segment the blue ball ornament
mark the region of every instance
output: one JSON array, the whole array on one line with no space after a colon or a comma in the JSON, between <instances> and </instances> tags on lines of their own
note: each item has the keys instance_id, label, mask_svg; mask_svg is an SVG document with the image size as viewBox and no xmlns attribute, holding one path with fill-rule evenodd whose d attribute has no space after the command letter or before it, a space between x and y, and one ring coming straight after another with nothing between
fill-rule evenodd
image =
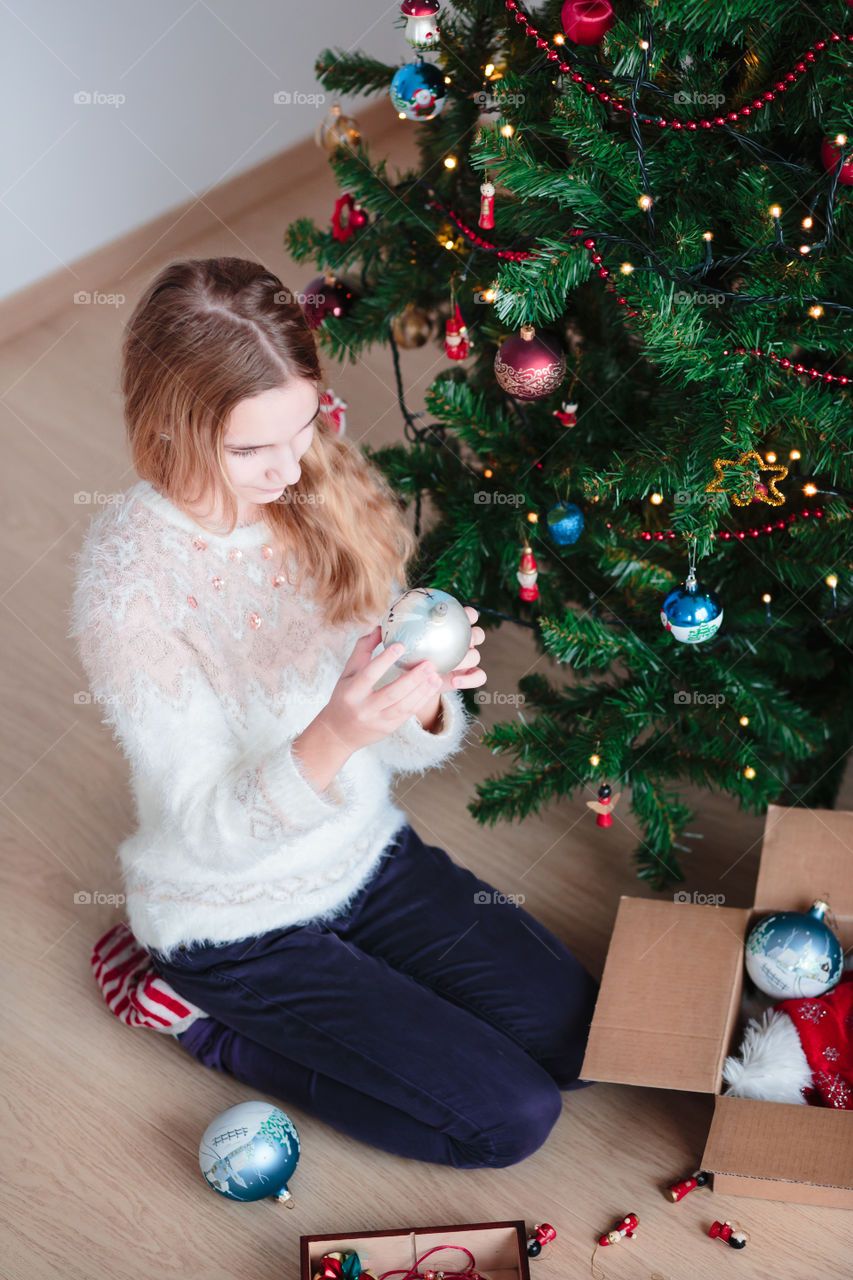
<instances>
[{"instance_id":1,"label":"blue ball ornament","mask_svg":"<svg viewBox=\"0 0 853 1280\"><path fill-rule=\"evenodd\" d=\"M199 1162L202 1173L210 1186L228 1199L247 1202L272 1197L283 1203L292 1199L287 1183L297 1164L300 1152L298 1134L290 1118L274 1105L257 1100L240 1103L219 1114L206 1129L199 1146Z\"/></svg>"},{"instance_id":2,"label":"blue ball ornament","mask_svg":"<svg viewBox=\"0 0 853 1280\"><path fill-rule=\"evenodd\" d=\"M430 120L440 113L446 98L446 87L442 72L431 63L418 59L399 68L392 78L390 89L391 101L396 110L410 120Z\"/></svg>"},{"instance_id":3,"label":"blue ball ornament","mask_svg":"<svg viewBox=\"0 0 853 1280\"><path fill-rule=\"evenodd\" d=\"M574 544L578 539L584 527L584 518L582 510L576 504L560 502L551 507L547 513L547 520L548 530L552 540L556 545L561 546Z\"/></svg>"},{"instance_id":4,"label":"blue ball ornament","mask_svg":"<svg viewBox=\"0 0 853 1280\"><path fill-rule=\"evenodd\" d=\"M661 609L661 623L678 642L693 644L702 642L714 637L723 619L723 608L719 598L713 591L697 581L691 571L682 587L675 589L666 596Z\"/></svg>"},{"instance_id":5,"label":"blue ball ornament","mask_svg":"<svg viewBox=\"0 0 853 1280\"><path fill-rule=\"evenodd\" d=\"M843 968L843 953L840 941L823 920L828 904L817 900L808 912L783 911L775 913L758 922L751 930L745 943L745 963L748 974L759 989L779 1000L822 996L837 984L841 977Z\"/></svg>"}]
</instances>

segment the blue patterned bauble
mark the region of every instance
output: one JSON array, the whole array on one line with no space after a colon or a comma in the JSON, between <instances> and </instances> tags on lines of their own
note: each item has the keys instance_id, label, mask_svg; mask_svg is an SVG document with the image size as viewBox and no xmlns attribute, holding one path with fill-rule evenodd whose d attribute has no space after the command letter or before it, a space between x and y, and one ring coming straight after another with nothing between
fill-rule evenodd
<instances>
[{"instance_id":1,"label":"blue patterned bauble","mask_svg":"<svg viewBox=\"0 0 853 1280\"><path fill-rule=\"evenodd\" d=\"M445 102L446 90L443 73L431 63L418 59L414 62L404 65L393 76L390 88L391 101L396 110L410 120L430 120L439 114Z\"/></svg>"},{"instance_id":2,"label":"blue patterned bauble","mask_svg":"<svg viewBox=\"0 0 853 1280\"><path fill-rule=\"evenodd\" d=\"M272 1104L257 1100L240 1103L219 1114L206 1129L199 1146L199 1166L210 1186L230 1200L253 1201L272 1196L283 1203L292 1199L286 1184L299 1161L300 1145L296 1129L288 1116Z\"/></svg>"},{"instance_id":3,"label":"blue patterned bauble","mask_svg":"<svg viewBox=\"0 0 853 1280\"><path fill-rule=\"evenodd\" d=\"M708 640L716 634L723 619L723 608L718 596L711 590L697 581L691 571L682 587L676 589L669 593L663 603L660 616L662 625L680 642L693 644Z\"/></svg>"},{"instance_id":4,"label":"blue patterned bauble","mask_svg":"<svg viewBox=\"0 0 853 1280\"><path fill-rule=\"evenodd\" d=\"M843 966L843 952L839 940L823 920L828 904L817 900L807 913L789 911L777 912L758 922L751 930L746 940L745 961L747 972L759 989L779 1000L794 998L822 996L840 982Z\"/></svg>"},{"instance_id":5,"label":"blue patterned bauble","mask_svg":"<svg viewBox=\"0 0 853 1280\"><path fill-rule=\"evenodd\" d=\"M551 507L547 513L548 530L552 540L557 546L570 545L576 542L584 527L584 516L580 508L574 504L561 502Z\"/></svg>"}]
</instances>

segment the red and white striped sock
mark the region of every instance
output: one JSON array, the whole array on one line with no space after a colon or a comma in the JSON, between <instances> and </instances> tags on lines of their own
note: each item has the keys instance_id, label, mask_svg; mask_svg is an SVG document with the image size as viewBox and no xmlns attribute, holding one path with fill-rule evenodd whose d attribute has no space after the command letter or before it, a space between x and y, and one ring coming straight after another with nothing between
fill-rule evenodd
<instances>
[{"instance_id":1,"label":"red and white striped sock","mask_svg":"<svg viewBox=\"0 0 853 1280\"><path fill-rule=\"evenodd\" d=\"M99 939L95 945L91 958L94 974L108 1007L120 1020L133 1027L145 1027L174 1035L182 1034L197 1018L208 1016L203 1010L178 995L174 990L157 972L148 952L138 943L127 925L121 921Z\"/></svg>"}]
</instances>

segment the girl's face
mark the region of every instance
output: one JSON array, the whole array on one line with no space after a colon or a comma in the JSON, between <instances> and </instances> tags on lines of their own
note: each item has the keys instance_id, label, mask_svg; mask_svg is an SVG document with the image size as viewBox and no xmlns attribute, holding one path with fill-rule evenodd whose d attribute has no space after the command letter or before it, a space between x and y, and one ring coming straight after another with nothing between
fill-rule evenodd
<instances>
[{"instance_id":1,"label":"girl's face","mask_svg":"<svg viewBox=\"0 0 853 1280\"><path fill-rule=\"evenodd\" d=\"M286 487L297 483L301 474L300 459L313 441L314 423L320 408L317 386L312 380L292 379L287 384L241 400L230 413L223 440L225 467L243 508L268 503L280 497Z\"/></svg>"}]
</instances>

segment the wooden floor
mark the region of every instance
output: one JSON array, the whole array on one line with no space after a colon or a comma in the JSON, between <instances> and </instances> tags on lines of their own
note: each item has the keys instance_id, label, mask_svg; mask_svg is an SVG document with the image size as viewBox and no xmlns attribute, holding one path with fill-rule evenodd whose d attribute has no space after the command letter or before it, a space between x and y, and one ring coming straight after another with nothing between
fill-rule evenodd
<instances>
[{"instance_id":1,"label":"wooden floor","mask_svg":"<svg viewBox=\"0 0 853 1280\"><path fill-rule=\"evenodd\" d=\"M208 1280L296 1280L299 1234L505 1219L552 1222L560 1236L550 1255L531 1264L535 1280L587 1276L594 1239L630 1210L642 1218L638 1239L598 1256L609 1278L714 1280L731 1275L759 1280L848 1275L850 1214L776 1202L718 1197L706 1189L673 1206L659 1188L696 1168L711 1115L710 1098L601 1084L566 1097L562 1116L545 1147L519 1166L493 1171L459 1171L393 1158L343 1137L284 1101L302 1136L303 1155L293 1182L295 1207L229 1204L206 1188L197 1164L198 1140L213 1115L253 1093L229 1077L201 1068L172 1038L126 1028L109 1014L89 973L91 942L122 914L120 906L75 904L75 892L120 893L114 850L132 823L126 766L93 705L74 701L86 684L66 637L71 560L95 506L75 504L74 494L123 491L134 480L124 442L117 372L121 327L144 284L162 263L180 256L238 255L263 261L293 288L303 288L313 271L293 266L282 250L283 227L300 213L328 221L337 193L330 168L319 151L315 175L296 189L287 188L186 242L165 239L163 256L100 286L127 296L124 306L74 306L70 273L67 309L0 348L6 445L2 484L2 620L4 719L0 783L7 888L2 900L5 1015L4 1216L0 1274L8 1280L130 1280L203 1275ZM600 975L620 894L646 895L629 863L636 835L624 804L611 830L599 830L581 796L519 826L479 827L465 810L475 782L503 766L475 742L457 764L397 788L418 832L503 890L526 894L526 905ZM696 813L691 829L702 833L686 889L725 893L728 906L750 904L764 820L741 814L731 800L685 789ZM349 403L348 430L353 439L383 444L402 438L389 351L379 349L346 367L330 363L327 383ZM512 692L521 673L554 668L537 654L527 630L507 625L488 634L482 656L491 689ZM446 362L440 345L402 354L411 409L421 409L423 391ZM752 1235L745 1257L706 1236L712 1219L738 1219ZM402 169L415 161L410 132L397 127L375 149ZM849 773L841 802L853 805Z\"/></svg>"}]
</instances>

